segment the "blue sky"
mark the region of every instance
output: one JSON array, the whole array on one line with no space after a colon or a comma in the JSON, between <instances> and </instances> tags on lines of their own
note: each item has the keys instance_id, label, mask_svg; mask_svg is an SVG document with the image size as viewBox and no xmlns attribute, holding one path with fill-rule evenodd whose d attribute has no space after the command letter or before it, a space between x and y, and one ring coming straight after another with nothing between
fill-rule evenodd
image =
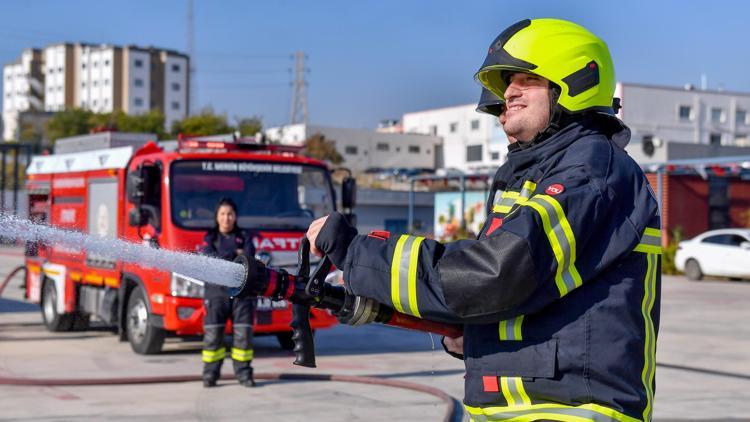
<instances>
[{"instance_id":1,"label":"blue sky","mask_svg":"<svg viewBox=\"0 0 750 422\"><path fill-rule=\"evenodd\" d=\"M386 0L370 1L310 0L224 1L194 0L196 99L199 106L210 106L229 117L259 115L267 126L287 123L290 114L292 53L300 49L307 54L308 103L311 123L358 128L374 128L381 119L398 118L405 112L469 103L478 99L479 89L472 78L493 38L508 25L528 17L556 17L572 20L587 27L608 42L620 81L680 86L690 82L699 86L701 73L707 74L709 87L750 92L750 56L748 52L750 3L739 1L690 2L686 1L498 1ZM21 49L60 41L148 45L187 50L187 0L133 1L79 0L55 1L7 1L2 2L3 23L0 27L0 63L15 61Z\"/></svg>"}]
</instances>

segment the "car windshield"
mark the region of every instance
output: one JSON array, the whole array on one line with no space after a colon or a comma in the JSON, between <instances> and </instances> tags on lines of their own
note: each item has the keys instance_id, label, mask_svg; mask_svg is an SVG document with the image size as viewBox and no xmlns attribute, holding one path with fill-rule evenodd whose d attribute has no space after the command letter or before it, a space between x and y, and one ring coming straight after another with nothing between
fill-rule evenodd
<instances>
[{"instance_id":1,"label":"car windshield","mask_svg":"<svg viewBox=\"0 0 750 422\"><path fill-rule=\"evenodd\" d=\"M180 161L172 164L170 181L171 199L171 214L174 224L181 228L205 230L213 227L215 207L221 198L227 197L233 199L238 207L238 225L243 228L286 229L306 229L314 219L333 212L334 201L327 171L318 167L285 163L205 160L201 161Z\"/></svg>"}]
</instances>

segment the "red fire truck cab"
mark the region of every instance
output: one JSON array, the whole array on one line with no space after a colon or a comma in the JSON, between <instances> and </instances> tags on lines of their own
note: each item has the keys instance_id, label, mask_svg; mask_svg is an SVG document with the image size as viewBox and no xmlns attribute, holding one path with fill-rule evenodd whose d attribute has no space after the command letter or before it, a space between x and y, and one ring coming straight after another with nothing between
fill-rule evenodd
<instances>
[{"instance_id":1,"label":"red fire truck cab","mask_svg":"<svg viewBox=\"0 0 750 422\"><path fill-rule=\"evenodd\" d=\"M214 208L221 197L230 197L238 204L238 225L252 234L258 258L273 266L295 271L299 243L311 221L335 210L335 195L329 170L324 163L299 155L297 148L233 139L229 137L207 137L94 150L34 157L28 169L29 217L34 221L98 236L115 237L168 249L198 252L206 231L214 225ZM189 336L202 334L204 286L190 281L179 274L122 262L114 255L99 254L55 245L28 245L26 291L28 300L40 303L44 322L50 331L87 330L91 317L117 328L121 341L128 340L136 353L149 354L160 352L166 335ZM255 329L256 334L275 334L283 348L291 349L291 306L287 303L258 299ZM336 318L324 311L312 310L311 321L314 330L329 327L336 323ZM354 198L354 179L347 178L342 186L342 203L345 209L352 209Z\"/></svg>"}]
</instances>

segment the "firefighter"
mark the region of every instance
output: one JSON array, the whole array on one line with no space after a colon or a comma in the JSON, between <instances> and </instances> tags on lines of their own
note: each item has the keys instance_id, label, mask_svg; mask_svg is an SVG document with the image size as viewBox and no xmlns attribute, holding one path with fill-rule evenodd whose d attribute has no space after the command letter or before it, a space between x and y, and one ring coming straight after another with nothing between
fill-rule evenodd
<instances>
[{"instance_id":1,"label":"firefighter","mask_svg":"<svg viewBox=\"0 0 750 422\"><path fill-rule=\"evenodd\" d=\"M372 298L399 311L426 319L464 324L464 337L443 340L448 351L465 360L465 408L473 420L650 421L654 396L655 346L659 322L661 231L657 203L640 168L623 149L631 133L615 116L615 75L606 43L578 24L556 19L523 20L507 28L492 43L485 61L475 76L482 86L505 102L499 119L511 143L507 161L497 172L491 210L478 238L443 244L420 236L392 235L380 231L360 236L337 212L313 222L307 233L315 253L326 253L343 273L350 292Z\"/></svg>"},{"instance_id":2,"label":"firefighter","mask_svg":"<svg viewBox=\"0 0 750 422\"><path fill-rule=\"evenodd\" d=\"M203 376L204 387L212 387L216 385L226 353L224 342L225 324L231 315L233 326L233 345L231 352L235 374L240 384L250 387L256 387L251 364L253 357L253 326L255 297L231 298L226 287L212 284L205 284L204 305L206 313L204 320L204 342L202 357L204 363ZM219 201L215 211L215 226L204 236L203 251L207 255L233 261L239 253L254 257L255 249L251 241L237 224L237 206L232 199L224 198Z\"/></svg>"}]
</instances>

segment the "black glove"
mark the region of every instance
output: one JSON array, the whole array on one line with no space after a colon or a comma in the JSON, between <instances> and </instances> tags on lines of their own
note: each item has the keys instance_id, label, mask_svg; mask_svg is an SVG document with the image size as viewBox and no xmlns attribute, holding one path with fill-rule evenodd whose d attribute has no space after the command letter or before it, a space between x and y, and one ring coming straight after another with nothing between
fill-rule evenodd
<instances>
[{"instance_id":1,"label":"black glove","mask_svg":"<svg viewBox=\"0 0 750 422\"><path fill-rule=\"evenodd\" d=\"M357 234L357 229L351 226L343 215L337 212L333 212L329 216L318 235L315 242L315 246L331 259L331 260L336 267L342 269L349 245Z\"/></svg>"}]
</instances>

